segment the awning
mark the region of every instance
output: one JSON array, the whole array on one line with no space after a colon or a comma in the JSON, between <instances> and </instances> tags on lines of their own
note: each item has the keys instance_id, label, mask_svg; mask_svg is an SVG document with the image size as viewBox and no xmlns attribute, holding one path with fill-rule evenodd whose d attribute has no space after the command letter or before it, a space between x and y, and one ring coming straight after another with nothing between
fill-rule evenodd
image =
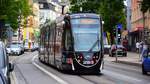
<instances>
[{"instance_id":1,"label":"awning","mask_svg":"<svg viewBox=\"0 0 150 84\"><path fill-rule=\"evenodd\" d=\"M144 29L143 25L139 25L135 28L132 28L131 31L132 32L142 31Z\"/></svg>"}]
</instances>

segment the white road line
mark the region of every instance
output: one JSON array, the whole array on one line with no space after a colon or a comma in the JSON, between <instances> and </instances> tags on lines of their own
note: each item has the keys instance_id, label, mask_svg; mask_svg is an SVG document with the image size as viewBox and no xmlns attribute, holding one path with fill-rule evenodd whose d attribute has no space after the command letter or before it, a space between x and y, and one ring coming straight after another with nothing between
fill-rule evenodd
<instances>
[{"instance_id":1,"label":"white road line","mask_svg":"<svg viewBox=\"0 0 150 84\"><path fill-rule=\"evenodd\" d=\"M12 74L10 74L14 80L10 79L13 81L10 82L14 81L13 82L12 84L18 84L18 81L16 77L15 71L13 70L14 71L10 72ZM14 62L16 58L12 60L11 59L10 63L14 64ZM15 66L14 65L14 67L15 67Z\"/></svg>"},{"instance_id":2,"label":"white road line","mask_svg":"<svg viewBox=\"0 0 150 84\"><path fill-rule=\"evenodd\" d=\"M15 72L12 72L12 76L14 80L14 82L13 80L14 84L18 84L17 78L16 77ZM13 84L13 83L12 82L12 84Z\"/></svg>"},{"instance_id":3,"label":"white road line","mask_svg":"<svg viewBox=\"0 0 150 84\"><path fill-rule=\"evenodd\" d=\"M68 83L55 75L49 72L34 62L34 61L37 56L37 55L33 57L32 60L32 64L33 64L42 71L54 79L61 84L70 84Z\"/></svg>"}]
</instances>

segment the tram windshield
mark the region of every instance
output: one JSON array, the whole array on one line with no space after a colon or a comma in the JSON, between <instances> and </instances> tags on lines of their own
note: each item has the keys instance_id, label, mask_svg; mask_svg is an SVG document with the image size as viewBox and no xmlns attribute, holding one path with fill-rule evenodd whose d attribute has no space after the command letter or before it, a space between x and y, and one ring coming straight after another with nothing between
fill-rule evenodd
<instances>
[{"instance_id":1,"label":"tram windshield","mask_svg":"<svg viewBox=\"0 0 150 84\"><path fill-rule=\"evenodd\" d=\"M74 18L76 19L72 19L71 22L73 34L74 40L74 45L75 51L99 51L100 49L100 39L99 41L100 37L100 21L97 17L97 19L89 18Z\"/></svg>"}]
</instances>

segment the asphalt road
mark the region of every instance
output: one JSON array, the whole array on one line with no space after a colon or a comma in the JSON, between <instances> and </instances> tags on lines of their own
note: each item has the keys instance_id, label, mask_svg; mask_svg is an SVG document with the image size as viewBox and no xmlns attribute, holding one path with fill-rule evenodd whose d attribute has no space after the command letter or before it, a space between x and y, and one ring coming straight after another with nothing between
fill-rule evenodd
<instances>
[{"instance_id":1,"label":"asphalt road","mask_svg":"<svg viewBox=\"0 0 150 84\"><path fill-rule=\"evenodd\" d=\"M15 84L150 84L150 75L142 75L141 68L141 67L134 66L123 64L121 64L110 62L105 61L104 69L101 74L97 75L86 75L72 74L62 73L62 72L47 65L45 65L40 62L39 62L37 57L35 57L37 54L37 52L26 52L26 53L20 56L11 56L10 59L15 65L14 73L13 76L12 80L15 81Z\"/></svg>"}]
</instances>

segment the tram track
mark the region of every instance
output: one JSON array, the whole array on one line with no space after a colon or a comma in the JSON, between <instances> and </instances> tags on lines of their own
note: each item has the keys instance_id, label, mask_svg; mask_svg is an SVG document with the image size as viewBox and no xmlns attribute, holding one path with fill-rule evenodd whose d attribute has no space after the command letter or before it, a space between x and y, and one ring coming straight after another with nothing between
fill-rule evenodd
<instances>
[{"instance_id":1,"label":"tram track","mask_svg":"<svg viewBox=\"0 0 150 84\"><path fill-rule=\"evenodd\" d=\"M33 64L31 63L34 62L46 70L46 72L50 72L52 74L56 76L65 82L65 83L60 82L56 81L59 79L54 79L53 76L49 76L51 77L47 79L49 80L54 81L53 84L55 83L55 81L59 83L57 84L79 84L77 83L84 84L114 84L118 83L129 84L135 84L134 82L136 81L137 84L141 84L142 81L146 79L145 84L148 84L148 80L149 78L138 75L137 74L136 76L137 72L135 72L134 71L133 76L127 75L126 74L130 74L132 74L132 73L134 69L134 66L131 71L131 72L126 71L121 69L121 65L112 65L115 67L111 67L111 63L110 65L108 64L105 69L106 70L102 71L102 74L92 74L86 75L82 74L78 75L80 74L66 74L62 73L55 69L45 65L45 67L43 63L39 62L39 61L36 55L38 54L35 52L28 52L30 53L25 53L24 55L17 57L16 57L10 61L14 60L13 61L13 62L15 65L15 70L14 70L17 75L17 79L19 79L19 82L17 83L18 84L38 84L36 83L28 83L32 80L28 81L30 80L26 77L30 77L26 75L25 76L26 72L24 73L22 70L22 64L27 64L27 66L29 62L29 64ZM137 76L141 78L140 80L138 80L140 79L135 77ZM35 60L30 60L32 58ZM127 73L125 74L123 74L121 73ZM24 81L22 82L20 82L20 81ZM32 57L34 56L35 58ZM124 67L126 67L125 65ZM26 57L27 56L29 57ZM26 61L23 61L24 60Z\"/></svg>"},{"instance_id":2,"label":"tram track","mask_svg":"<svg viewBox=\"0 0 150 84\"><path fill-rule=\"evenodd\" d=\"M67 72L65 72L63 73L57 69L58 72L60 72L62 75L66 75L69 76L70 75L74 76L74 75L80 78L80 79L82 79L88 82L88 84L90 83L90 84L100 84L100 83L94 81L94 80L84 77L84 75L79 75L74 72L74 73L67 73ZM45 69L45 67L42 66L46 71L50 72L50 70L48 70L50 68L54 69L54 70L56 70L56 68L53 67L48 67L48 69ZM35 61L36 55L35 58L32 59L35 61L35 63L39 65L37 62L37 61ZM101 74L98 74L96 75L96 74L95 75L93 74L93 76L96 76L99 77L99 75L101 75ZM56 74L55 72L52 71L51 73ZM63 77L60 78L65 79ZM68 80L65 81L68 82ZM91 75L92 76L92 74ZM40 65L41 66L41 65ZM47 66L46 66L47 67ZM57 76L57 75L56 76ZM86 76L86 75L85 75ZM98 76L97 76L98 75ZM58 76L59 77L59 76ZM61 83L62 84L62 83ZM70 84L70 83L69 84Z\"/></svg>"},{"instance_id":3,"label":"tram track","mask_svg":"<svg viewBox=\"0 0 150 84\"><path fill-rule=\"evenodd\" d=\"M89 82L93 83L94 84L100 84L92 80L87 78L80 75L78 76L83 79L88 81Z\"/></svg>"}]
</instances>

